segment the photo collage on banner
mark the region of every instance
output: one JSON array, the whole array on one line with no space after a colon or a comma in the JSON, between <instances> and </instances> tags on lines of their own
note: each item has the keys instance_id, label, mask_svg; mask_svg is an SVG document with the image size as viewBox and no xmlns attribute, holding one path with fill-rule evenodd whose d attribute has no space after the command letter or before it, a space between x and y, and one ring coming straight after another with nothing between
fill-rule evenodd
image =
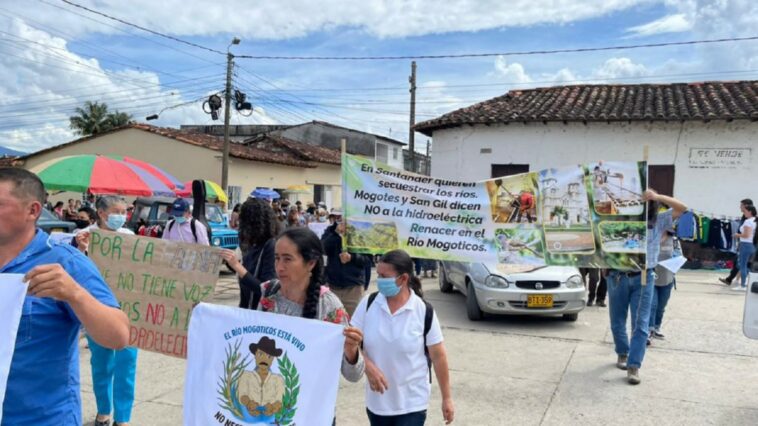
<instances>
[{"instance_id":1,"label":"photo collage on banner","mask_svg":"<svg viewBox=\"0 0 758 426\"><path fill-rule=\"evenodd\" d=\"M419 258L495 264L504 273L525 272L546 265L571 265L580 267L640 270L644 265L646 228L645 207L642 197L646 183L647 168L645 162L600 162L549 169L472 183L460 182L409 173L358 156L346 155L343 165L347 229L347 246L351 252L380 253L399 247Z\"/></svg>"}]
</instances>

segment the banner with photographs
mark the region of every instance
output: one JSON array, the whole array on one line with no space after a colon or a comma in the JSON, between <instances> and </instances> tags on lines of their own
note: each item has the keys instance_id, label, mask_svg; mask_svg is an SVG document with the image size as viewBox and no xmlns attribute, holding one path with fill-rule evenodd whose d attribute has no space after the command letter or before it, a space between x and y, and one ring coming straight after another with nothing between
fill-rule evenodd
<instances>
[{"instance_id":1,"label":"banner with photographs","mask_svg":"<svg viewBox=\"0 0 758 426\"><path fill-rule=\"evenodd\" d=\"M462 182L419 175L396 169L363 157L347 155L343 159L343 183L345 191L346 246L350 252L379 254L400 247L416 258L497 264L499 270L508 273L524 272L546 265L571 265L580 267L640 270L644 265L646 228L645 204L641 198L647 183L647 167L645 162L600 162L550 169L476 182Z\"/></svg>"}]
</instances>

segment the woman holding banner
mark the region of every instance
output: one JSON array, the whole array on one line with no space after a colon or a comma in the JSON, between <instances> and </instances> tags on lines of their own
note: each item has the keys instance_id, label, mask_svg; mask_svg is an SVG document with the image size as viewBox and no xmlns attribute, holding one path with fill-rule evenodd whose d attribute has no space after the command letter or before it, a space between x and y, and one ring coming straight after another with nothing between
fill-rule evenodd
<instances>
[{"instance_id":1,"label":"woman holding banner","mask_svg":"<svg viewBox=\"0 0 758 426\"><path fill-rule=\"evenodd\" d=\"M364 362L359 350L362 339L361 329L350 327L348 315L338 297L324 286L324 254L321 241L310 229L303 227L289 228L281 233L275 242L275 267L278 278L261 284L262 296L259 303L250 307L263 311L324 321L344 325L345 342L341 368L342 374L348 381L357 382L363 376Z\"/></svg>"},{"instance_id":2,"label":"woman holding banner","mask_svg":"<svg viewBox=\"0 0 758 426\"><path fill-rule=\"evenodd\" d=\"M403 250L394 250L385 254L377 265L377 284L379 291L363 299L356 309L352 322L355 326L364 331L364 347L367 380L366 397L367 413L371 426L400 425L409 426L424 425L431 391L431 367L434 369L443 399L442 412L446 424L452 423L454 416L454 407L451 392L446 352L438 319L431 305L422 298L421 282L413 273L413 259Z\"/></svg>"},{"instance_id":3,"label":"woman holding banner","mask_svg":"<svg viewBox=\"0 0 758 426\"><path fill-rule=\"evenodd\" d=\"M111 426L111 411L114 418L113 425L119 426L129 424L134 400L137 356L137 349L129 347L119 350L106 349L87 336L88 343L91 353L92 378L98 413L94 422L94 426ZM75 246L86 255L89 246L91 229L99 229L134 235L132 231L123 227L126 221L127 204L122 198L114 196L103 196L96 201L96 212L97 222L79 232L75 237Z\"/></svg>"},{"instance_id":4,"label":"woman holding banner","mask_svg":"<svg viewBox=\"0 0 758 426\"><path fill-rule=\"evenodd\" d=\"M244 253L242 264L238 260L235 252L231 250L224 250L221 255L228 264L238 275L240 290L240 300L239 307L251 309L258 305L261 296L260 283L276 278L274 259L274 246L278 228L278 223L273 209L265 200L250 198L239 208L239 235L240 247Z\"/></svg>"}]
</instances>

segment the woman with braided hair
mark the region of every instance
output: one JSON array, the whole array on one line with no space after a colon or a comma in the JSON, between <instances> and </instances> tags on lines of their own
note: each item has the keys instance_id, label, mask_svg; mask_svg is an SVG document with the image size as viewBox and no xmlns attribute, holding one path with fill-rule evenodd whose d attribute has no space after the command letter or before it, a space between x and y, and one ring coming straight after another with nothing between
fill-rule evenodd
<instances>
[{"instance_id":1,"label":"woman with braided hair","mask_svg":"<svg viewBox=\"0 0 758 426\"><path fill-rule=\"evenodd\" d=\"M275 246L275 270L278 278L261 284L262 296L257 306L257 310L330 322L345 325L344 334L346 338L342 360L342 374L348 381L356 382L363 376L364 364L359 349L362 339L362 331L349 325L349 317L338 297L332 293L324 285L324 272L323 249L320 240L309 228L289 228L278 236Z\"/></svg>"}]
</instances>

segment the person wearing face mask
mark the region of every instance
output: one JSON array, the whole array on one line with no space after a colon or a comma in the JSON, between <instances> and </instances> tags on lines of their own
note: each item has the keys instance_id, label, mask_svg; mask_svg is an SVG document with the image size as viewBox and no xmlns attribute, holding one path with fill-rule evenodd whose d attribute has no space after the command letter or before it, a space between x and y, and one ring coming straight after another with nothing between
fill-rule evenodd
<instances>
[{"instance_id":1,"label":"person wearing face mask","mask_svg":"<svg viewBox=\"0 0 758 426\"><path fill-rule=\"evenodd\" d=\"M429 303L423 300L420 280L413 273L414 267L412 258L403 250L394 250L385 254L377 265L377 284L379 291L363 299L358 306L352 319L352 325L363 332L363 352L367 379L366 394L366 404L369 421L372 426L396 425L413 426L424 425L431 391L431 370L433 366L442 396L442 412L446 425L454 421L454 406L451 393L447 356L437 315Z\"/></svg>"},{"instance_id":2,"label":"person wearing face mask","mask_svg":"<svg viewBox=\"0 0 758 426\"><path fill-rule=\"evenodd\" d=\"M111 415L113 411L113 425L120 426L127 425L130 420L134 400L136 367L138 352L136 348L129 347L119 350L108 349L100 345L87 335L91 356L92 379L98 413L94 422L94 426L111 426ZM75 237L75 245L82 253L87 254L90 241L90 230L99 229L126 234L135 235L133 231L123 227L126 221L127 204L122 198L114 196L103 196L96 200L96 222L77 233ZM79 218L84 216L79 212Z\"/></svg>"},{"instance_id":3,"label":"person wearing face mask","mask_svg":"<svg viewBox=\"0 0 758 426\"><path fill-rule=\"evenodd\" d=\"M174 219L168 222L161 239L180 242L201 244L206 246L210 245L208 238L207 229L204 224L192 217L189 202L182 198L177 198L172 205L171 213L174 215Z\"/></svg>"},{"instance_id":4,"label":"person wearing face mask","mask_svg":"<svg viewBox=\"0 0 758 426\"><path fill-rule=\"evenodd\" d=\"M82 207L78 209L77 216L76 220L73 221L77 224L77 229L83 229L88 227L96 223L96 213L93 209L86 207Z\"/></svg>"}]
</instances>

